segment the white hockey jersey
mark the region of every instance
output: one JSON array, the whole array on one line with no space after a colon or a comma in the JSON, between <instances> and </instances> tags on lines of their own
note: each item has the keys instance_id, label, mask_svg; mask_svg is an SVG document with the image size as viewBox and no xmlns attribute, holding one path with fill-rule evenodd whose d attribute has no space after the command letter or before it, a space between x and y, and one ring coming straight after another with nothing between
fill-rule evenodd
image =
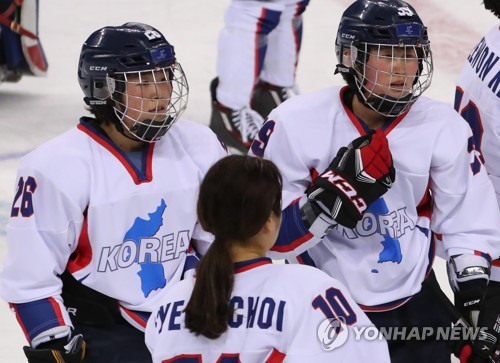
<instances>
[{"instance_id":1,"label":"white hockey jersey","mask_svg":"<svg viewBox=\"0 0 500 363\"><path fill-rule=\"evenodd\" d=\"M251 147L251 154L269 159L277 164L284 178L283 206L289 206L284 210L282 228L271 256L285 257L294 256L307 250L306 256L310 262L345 284L356 301L367 311L386 310L398 306L420 290L420 286L430 269L434 255L432 232L442 235L443 247L447 256L465 253L481 253L496 258L500 252L500 214L497 207L491 182L482 168L476 169L474 162L475 152L470 148L471 132L466 122L447 105L421 96L408 112L386 123L383 128L388 140L396 171L396 179L391 189L369 207L363 218L353 230L338 225L318 243L322 236L314 236L302 223L297 201L304 193L312 178L325 170L339 149L367 132L366 126L343 104L342 94L347 88L336 87L292 98L272 112Z\"/></svg>"},{"instance_id":2,"label":"white hockey jersey","mask_svg":"<svg viewBox=\"0 0 500 363\"><path fill-rule=\"evenodd\" d=\"M204 253L213 238L197 224L196 204L199 185L209 167L226 153L210 128L185 120L177 122L160 141L148 145L142 154L143 166L141 170L106 136L93 126L90 118L82 118L78 126L36 149L21 160L17 177L17 188L7 229L8 250L4 263L0 287L1 296L13 305L29 341L40 332L56 325L72 325L60 297L62 284L58 276L67 269L80 283L119 301L122 315L137 326L142 322L133 311L150 312L157 294L164 287L180 280L184 270L194 265L196 258L189 250L192 242Z\"/></svg>"},{"instance_id":3,"label":"white hockey jersey","mask_svg":"<svg viewBox=\"0 0 500 363\"><path fill-rule=\"evenodd\" d=\"M234 316L229 322L228 330L215 341L202 336L196 336L186 328L184 310L190 298L194 285L195 278L183 280L164 293L162 303L148 321L146 332L146 343L152 354L154 363L169 362L239 362L244 363L313 362L317 363L344 362L390 362L387 344L384 339L369 340L354 332L355 328L364 327L373 331L375 337L377 330L348 294L345 287L321 271L307 266L296 265L272 264L270 259L260 258L235 264L235 279L230 304L234 309ZM331 324L340 328L337 334L332 330L325 329L330 319L340 318L341 324Z\"/></svg>"},{"instance_id":4,"label":"white hockey jersey","mask_svg":"<svg viewBox=\"0 0 500 363\"><path fill-rule=\"evenodd\" d=\"M455 110L460 113L469 124L474 134L474 144L476 163L480 168L482 162L486 168L494 187L499 205L500 205L500 77L500 26L496 25L484 36L474 48L468 57L465 65L458 80L455 98ZM492 278L500 282L500 260L493 261Z\"/></svg>"}]
</instances>

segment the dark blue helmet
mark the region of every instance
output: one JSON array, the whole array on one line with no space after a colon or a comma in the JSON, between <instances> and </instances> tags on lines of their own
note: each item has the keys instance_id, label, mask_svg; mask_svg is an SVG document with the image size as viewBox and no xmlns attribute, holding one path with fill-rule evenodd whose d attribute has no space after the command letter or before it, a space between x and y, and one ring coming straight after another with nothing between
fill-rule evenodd
<instances>
[{"instance_id":1,"label":"dark blue helmet","mask_svg":"<svg viewBox=\"0 0 500 363\"><path fill-rule=\"evenodd\" d=\"M406 111L430 85L433 70L430 44L426 28L414 8L409 4L400 0L358 0L349 6L342 15L336 38L336 54L338 62L337 71L343 74L349 84L356 87L363 102L376 111L388 116L396 116ZM383 47L392 49L401 48L415 51L418 57L419 66L416 78L412 80L412 89L403 97L396 98L383 94L377 95L364 88L365 67L370 53L374 48L380 51Z\"/></svg>"},{"instance_id":2,"label":"dark blue helmet","mask_svg":"<svg viewBox=\"0 0 500 363\"><path fill-rule=\"evenodd\" d=\"M136 138L140 140L150 142L158 140L170 128L187 106L188 86L183 70L176 60L174 48L156 28L145 24L129 22L120 26L108 26L100 29L91 34L82 47L78 68L78 77L80 86L85 96L85 101L90 107L113 106L116 116L113 120L107 120L116 123L120 131L124 133L124 128ZM165 96L157 95L140 97L144 100L162 99L169 101L169 106L159 105L161 101L154 107L149 107L148 113L141 109L134 109L136 115L146 113L150 116L147 120L142 116L136 119L130 117L129 97L126 97L127 87L132 82L145 84L145 79L148 79L149 84L154 83L158 86L167 83L172 87L171 95ZM135 123L130 125L130 119ZM150 111L155 108L155 112Z\"/></svg>"},{"instance_id":3,"label":"dark blue helmet","mask_svg":"<svg viewBox=\"0 0 500 363\"><path fill-rule=\"evenodd\" d=\"M350 47L353 42L392 45L418 45L429 44L429 40L426 28L414 8L409 4L400 0L358 0L349 6L345 11L341 19L337 33L336 46L336 53L338 61L342 64L342 51L344 47Z\"/></svg>"},{"instance_id":4,"label":"dark blue helmet","mask_svg":"<svg viewBox=\"0 0 500 363\"><path fill-rule=\"evenodd\" d=\"M159 31L149 25L138 23L127 23L121 26L107 26L92 33L82 46L79 63L78 73L79 83L86 97L90 100L101 100L110 94L104 89L106 85L106 76L118 72L151 70L157 67L164 67L174 64L176 60L173 46L169 43Z\"/></svg>"}]
</instances>

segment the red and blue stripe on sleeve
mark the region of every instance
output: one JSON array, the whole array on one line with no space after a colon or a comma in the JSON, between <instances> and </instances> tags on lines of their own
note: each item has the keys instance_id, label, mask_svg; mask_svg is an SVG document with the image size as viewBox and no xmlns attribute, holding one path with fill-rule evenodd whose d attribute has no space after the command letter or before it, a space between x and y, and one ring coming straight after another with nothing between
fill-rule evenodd
<instances>
[{"instance_id":1,"label":"red and blue stripe on sleeve","mask_svg":"<svg viewBox=\"0 0 500 363\"><path fill-rule=\"evenodd\" d=\"M270 250L274 252L285 253L290 252L295 250L311 239L314 236L309 231L302 219L299 206L299 197L282 212L282 223L276 243Z\"/></svg>"},{"instance_id":2,"label":"red and blue stripe on sleeve","mask_svg":"<svg viewBox=\"0 0 500 363\"><path fill-rule=\"evenodd\" d=\"M43 332L56 327L69 325L65 322L61 307L61 305L52 297L31 302L18 304L9 304L16 314L16 317L29 343L38 335Z\"/></svg>"}]
</instances>

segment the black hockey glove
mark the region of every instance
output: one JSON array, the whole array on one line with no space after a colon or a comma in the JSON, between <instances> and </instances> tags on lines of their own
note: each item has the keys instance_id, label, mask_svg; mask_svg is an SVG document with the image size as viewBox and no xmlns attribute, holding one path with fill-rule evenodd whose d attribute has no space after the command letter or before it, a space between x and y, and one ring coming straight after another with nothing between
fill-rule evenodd
<instances>
[{"instance_id":1,"label":"black hockey glove","mask_svg":"<svg viewBox=\"0 0 500 363\"><path fill-rule=\"evenodd\" d=\"M82 335L75 335L68 344L67 339L58 339L45 343L40 344L37 348L32 348L26 345L23 349L27 358L29 363L81 363L85 357L86 345Z\"/></svg>"},{"instance_id":2,"label":"black hockey glove","mask_svg":"<svg viewBox=\"0 0 500 363\"><path fill-rule=\"evenodd\" d=\"M459 353L460 363L483 363L500 362L500 282L490 281L485 293L483 303L477 319L477 326L481 331L472 342L466 342L461 349Z\"/></svg>"},{"instance_id":3,"label":"black hockey glove","mask_svg":"<svg viewBox=\"0 0 500 363\"><path fill-rule=\"evenodd\" d=\"M353 140L348 147L342 147L325 171L313 180L306 192L308 199L312 203L312 210L321 210L338 223L349 228L354 228L363 215L368 206L388 191L395 180L395 171L387 139L381 130L371 131L366 135Z\"/></svg>"},{"instance_id":4,"label":"black hockey glove","mask_svg":"<svg viewBox=\"0 0 500 363\"><path fill-rule=\"evenodd\" d=\"M472 341L457 341L453 347L455 356L459 357L461 363L473 363L500 362L494 355L499 346L500 336L500 283L493 281L488 282L490 271L490 263L484 257L472 255L458 255L451 258L447 268L455 298L455 305L462 315L472 327L481 329Z\"/></svg>"}]
</instances>

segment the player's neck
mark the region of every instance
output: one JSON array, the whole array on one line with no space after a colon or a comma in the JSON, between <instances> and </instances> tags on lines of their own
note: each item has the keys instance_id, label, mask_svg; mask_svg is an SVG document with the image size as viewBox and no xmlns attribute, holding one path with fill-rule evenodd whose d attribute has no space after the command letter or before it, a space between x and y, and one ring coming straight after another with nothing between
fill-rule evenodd
<instances>
[{"instance_id":1,"label":"player's neck","mask_svg":"<svg viewBox=\"0 0 500 363\"><path fill-rule=\"evenodd\" d=\"M358 99L355 95L352 102L353 113L359 118L371 129L375 130L383 126L386 121L386 117L373 110L366 106L360 101Z\"/></svg>"},{"instance_id":2,"label":"player's neck","mask_svg":"<svg viewBox=\"0 0 500 363\"><path fill-rule=\"evenodd\" d=\"M233 263L259 258L266 257L267 253L267 248L259 244L236 243L232 242L231 245L231 255Z\"/></svg>"},{"instance_id":3,"label":"player's neck","mask_svg":"<svg viewBox=\"0 0 500 363\"><path fill-rule=\"evenodd\" d=\"M145 144L144 142L127 137L120 132L116 129L115 125L109 124L102 124L102 128L108 136L119 148L125 152L138 151L144 149Z\"/></svg>"}]
</instances>

